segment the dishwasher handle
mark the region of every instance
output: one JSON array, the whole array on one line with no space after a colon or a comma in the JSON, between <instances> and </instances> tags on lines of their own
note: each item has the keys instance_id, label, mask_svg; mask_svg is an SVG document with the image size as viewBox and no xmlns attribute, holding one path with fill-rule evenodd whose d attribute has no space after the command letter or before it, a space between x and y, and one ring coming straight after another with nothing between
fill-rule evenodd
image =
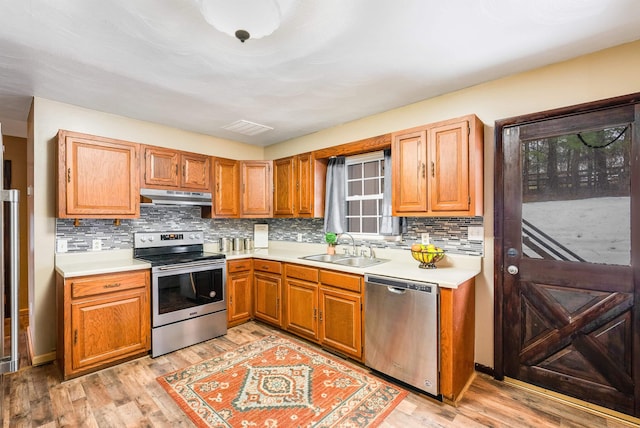
<instances>
[{"instance_id":1,"label":"dishwasher handle","mask_svg":"<svg viewBox=\"0 0 640 428\"><path fill-rule=\"evenodd\" d=\"M405 289L403 289L390 286L387 286L387 290L392 293L401 295L406 293L408 291Z\"/></svg>"},{"instance_id":2,"label":"dishwasher handle","mask_svg":"<svg viewBox=\"0 0 640 428\"><path fill-rule=\"evenodd\" d=\"M398 294L403 294L405 290L417 291L435 294L438 294L438 285L433 283L405 280L399 278L381 277L379 276L365 275L365 284L379 286L386 286L389 291ZM402 289L402 293L398 292ZM393 289L397 291L392 291Z\"/></svg>"}]
</instances>

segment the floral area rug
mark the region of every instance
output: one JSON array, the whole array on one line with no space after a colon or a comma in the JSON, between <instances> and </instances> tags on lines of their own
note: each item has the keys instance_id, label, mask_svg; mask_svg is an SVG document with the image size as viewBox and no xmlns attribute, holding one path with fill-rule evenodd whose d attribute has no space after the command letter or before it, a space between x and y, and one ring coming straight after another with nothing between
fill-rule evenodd
<instances>
[{"instance_id":1,"label":"floral area rug","mask_svg":"<svg viewBox=\"0 0 640 428\"><path fill-rule=\"evenodd\" d=\"M181 408L199 427L375 427L392 411L408 392L359 369L297 343L274 334L186 368L162 376L157 379Z\"/></svg>"}]
</instances>

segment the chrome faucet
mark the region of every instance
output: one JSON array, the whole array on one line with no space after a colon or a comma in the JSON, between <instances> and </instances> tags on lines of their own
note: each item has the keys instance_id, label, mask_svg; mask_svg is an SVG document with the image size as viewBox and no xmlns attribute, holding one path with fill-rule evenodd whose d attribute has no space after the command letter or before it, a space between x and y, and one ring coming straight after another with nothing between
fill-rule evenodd
<instances>
[{"instance_id":1,"label":"chrome faucet","mask_svg":"<svg viewBox=\"0 0 640 428\"><path fill-rule=\"evenodd\" d=\"M352 242L353 254L351 255L356 256L357 254L355 240L351 234L345 232L338 234L338 240L342 235L346 235L351 238Z\"/></svg>"},{"instance_id":2,"label":"chrome faucet","mask_svg":"<svg viewBox=\"0 0 640 428\"><path fill-rule=\"evenodd\" d=\"M372 245L371 243L365 243L367 244L362 244L362 247L368 248L369 250L369 259L374 259L375 257L375 256ZM361 254L364 258L364 249L361 249Z\"/></svg>"}]
</instances>

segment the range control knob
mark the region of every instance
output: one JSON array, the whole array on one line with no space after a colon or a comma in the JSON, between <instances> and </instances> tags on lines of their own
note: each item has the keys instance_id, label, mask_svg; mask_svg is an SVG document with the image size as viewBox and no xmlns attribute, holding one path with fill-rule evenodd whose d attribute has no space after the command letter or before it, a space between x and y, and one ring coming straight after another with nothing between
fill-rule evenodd
<instances>
[{"instance_id":1,"label":"range control knob","mask_svg":"<svg viewBox=\"0 0 640 428\"><path fill-rule=\"evenodd\" d=\"M146 240L147 239L143 236L142 236L138 239L142 242L145 242Z\"/></svg>"},{"instance_id":2,"label":"range control knob","mask_svg":"<svg viewBox=\"0 0 640 428\"><path fill-rule=\"evenodd\" d=\"M189 239L193 240L194 238L195 240L195 235L194 234L190 234L189 237Z\"/></svg>"},{"instance_id":3,"label":"range control knob","mask_svg":"<svg viewBox=\"0 0 640 428\"><path fill-rule=\"evenodd\" d=\"M154 241L154 237L152 236L151 236L148 238L149 242L153 242Z\"/></svg>"}]
</instances>

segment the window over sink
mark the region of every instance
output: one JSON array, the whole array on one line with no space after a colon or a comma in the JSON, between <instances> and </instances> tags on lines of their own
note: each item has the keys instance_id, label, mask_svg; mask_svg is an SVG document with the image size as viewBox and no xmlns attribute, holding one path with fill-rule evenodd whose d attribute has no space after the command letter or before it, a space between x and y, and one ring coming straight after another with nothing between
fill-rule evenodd
<instances>
[{"instance_id":1,"label":"window over sink","mask_svg":"<svg viewBox=\"0 0 640 428\"><path fill-rule=\"evenodd\" d=\"M382 151L368 153L345 158L346 170L346 222L347 232L360 235L379 235L382 211L384 184L384 155Z\"/></svg>"}]
</instances>

